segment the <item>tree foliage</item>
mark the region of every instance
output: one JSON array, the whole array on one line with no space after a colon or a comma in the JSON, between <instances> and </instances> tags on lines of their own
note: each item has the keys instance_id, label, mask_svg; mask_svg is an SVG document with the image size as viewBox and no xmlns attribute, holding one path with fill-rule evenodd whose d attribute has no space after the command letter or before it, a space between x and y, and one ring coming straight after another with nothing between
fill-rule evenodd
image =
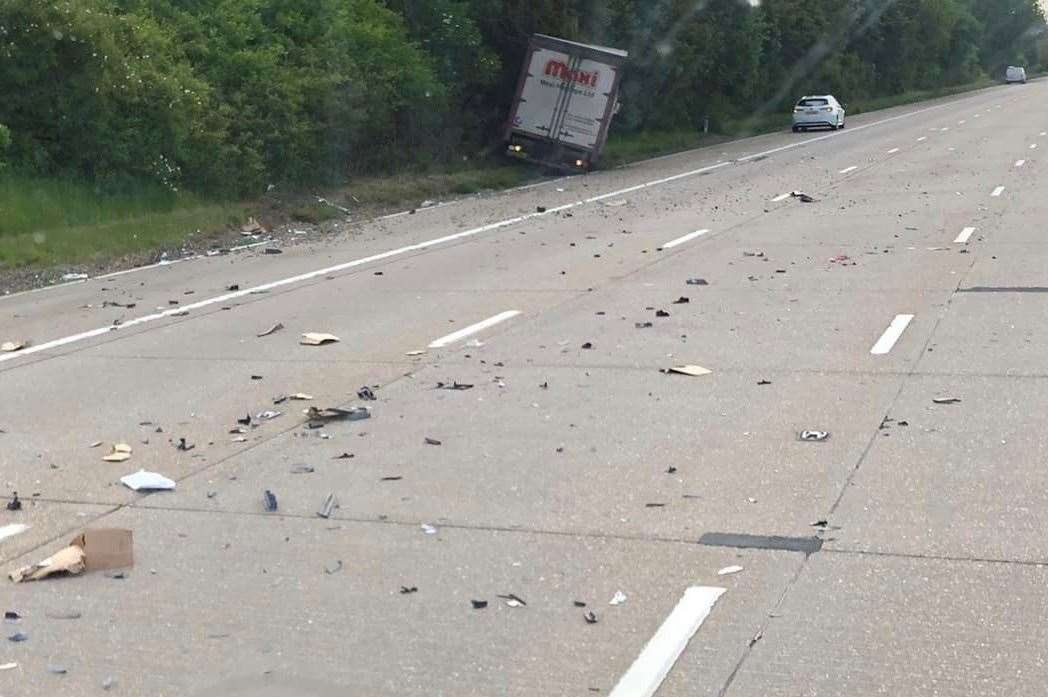
<instances>
[{"instance_id":1,"label":"tree foliage","mask_svg":"<svg viewBox=\"0 0 1048 697\"><path fill-rule=\"evenodd\" d=\"M256 193L271 183L311 184L470 155L496 145L530 35L537 32L628 49L631 55L622 85L624 107L615 128L626 131L698 127L707 116L715 123L781 109L800 93L831 91L848 101L964 83L1018 63L1033 71L1047 56L1044 18L1037 0L0 0L0 135L11 135L4 160L34 173L88 178L108 186L145 178L176 188L228 194Z\"/></svg>"}]
</instances>

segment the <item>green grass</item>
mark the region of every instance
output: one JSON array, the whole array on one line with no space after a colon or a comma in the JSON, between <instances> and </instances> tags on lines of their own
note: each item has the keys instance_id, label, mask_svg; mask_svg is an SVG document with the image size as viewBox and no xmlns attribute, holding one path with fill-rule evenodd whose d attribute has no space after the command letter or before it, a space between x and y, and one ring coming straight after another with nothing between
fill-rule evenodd
<instances>
[{"instance_id":1,"label":"green grass","mask_svg":"<svg viewBox=\"0 0 1048 697\"><path fill-rule=\"evenodd\" d=\"M532 168L514 163L510 163L439 173L421 173L398 175L389 177L359 178L344 186L341 191L348 207L361 205L379 207L418 204L426 200L435 200L456 195L466 195L488 190L499 190L517 186L538 177L538 172Z\"/></svg>"},{"instance_id":2,"label":"green grass","mask_svg":"<svg viewBox=\"0 0 1048 697\"><path fill-rule=\"evenodd\" d=\"M68 264L98 263L122 256L144 253L180 245L199 232L206 234L244 219L246 210L241 205L209 202L187 195L178 195L147 186L128 194L108 195L97 191L91 186L76 182L5 175L0 180L0 268L44 267Z\"/></svg>"},{"instance_id":3,"label":"green grass","mask_svg":"<svg viewBox=\"0 0 1048 697\"><path fill-rule=\"evenodd\" d=\"M1001 84L999 80L985 78L974 82L966 84L921 91L912 91L896 95L855 101L848 104L847 109L849 115L853 115L940 98Z\"/></svg>"}]
</instances>

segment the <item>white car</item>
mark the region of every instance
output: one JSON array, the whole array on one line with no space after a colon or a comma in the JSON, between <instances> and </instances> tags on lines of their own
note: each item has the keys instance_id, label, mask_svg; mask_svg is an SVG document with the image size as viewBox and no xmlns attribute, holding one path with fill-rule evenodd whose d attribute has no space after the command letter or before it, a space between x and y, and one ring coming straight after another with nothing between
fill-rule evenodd
<instances>
[{"instance_id":1,"label":"white car","mask_svg":"<svg viewBox=\"0 0 1048 697\"><path fill-rule=\"evenodd\" d=\"M793 110L793 133L817 127L835 129L843 129L845 125L845 109L833 95L818 95L816 96L806 96L800 99Z\"/></svg>"},{"instance_id":2,"label":"white car","mask_svg":"<svg viewBox=\"0 0 1048 697\"><path fill-rule=\"evenodd\" d=\"M1025 84L1027 81L1027 75L1024 67L1014 66L1009 66L1006 71L1005 79L1006 83L1021 83Z\"/></svg>"}]
</instances>

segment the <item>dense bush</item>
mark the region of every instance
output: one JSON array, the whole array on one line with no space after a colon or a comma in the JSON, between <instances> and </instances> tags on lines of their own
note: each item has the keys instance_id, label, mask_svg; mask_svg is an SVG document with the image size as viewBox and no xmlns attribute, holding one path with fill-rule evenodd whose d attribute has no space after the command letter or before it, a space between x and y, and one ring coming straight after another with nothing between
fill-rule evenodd
<instances>
[{"instance_id":1,"label":"dense bush","mask_svg":"<svg viewBox=\"0 0 1048 697\"><path fill-rule=\"evenodd\" d=\"M142 179L209 193L249 195L273 183L313 184L471 155L496 144L530 34L538 32L629 49L631 56L623 85L624 108L615 126L621 131L696 129L708 115L714 124L783 109L798 93L832 91L848 102L968 82L985 75L998 76L1010 62L1036 68L1046 51L1044 18L1035 0L411 0L0 0L0 122L11 129L6 161L34 175L76 177L117 189Z\"/></svg>"}]
</instances>

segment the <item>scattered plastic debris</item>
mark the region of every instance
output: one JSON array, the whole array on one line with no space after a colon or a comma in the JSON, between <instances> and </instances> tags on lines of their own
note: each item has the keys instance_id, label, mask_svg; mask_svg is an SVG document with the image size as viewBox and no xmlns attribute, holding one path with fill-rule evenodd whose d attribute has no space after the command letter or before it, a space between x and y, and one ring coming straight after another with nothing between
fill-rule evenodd
<instances>
[{"instance_id":1,"label":"scattered plastic debris","mask_svg":"<svg viewBox=\"0 0 1048 697\"><path fill-rule=\"evenodd\" d=\"M339 342L340 340L338 337L331 334L312 332L303 333L299 343L302 345L313 346L319 346Z\"/></svg>"},{"instance_id":2,"label":"scattered plastic debris","mask_svg":"<svg viewBox=\"0 0 1048 697\"><path fill-rule=\"evenodd\" d=\"M400 586L400 594L404 595L418 593L418 587L416 586L406 587L408 586Z\"/></svg>"},{"instance_id":3,"label":"scattered plastic debris","mask_svg":"<svg viewBox=\"0 0 1048 697\"><path fill-rule=\"evenodd\" d=\"M654 326L652 322L648 321L644 322L636 322L634 326L638 329L642 329L651 328Z\"/></svg>"},{"instance_id":4,"label":"scattered plastic debris","mask_svg":"<svg viewBox=\"0 0 1048 697\"><path fill-rule=\"evenodd\" d=\"M66 674L68 670L66 666L58 664L50 664L47 666L47 670L49 673L62 675Z\"/></svg>"},{"instance_id":5,"label":"scattered plastic debris","mask_svg":"<svg viewBox=\"0 0 1048 697\"><path fill-rule=\"evenodd\" d=\"M309 401L313 399L313 395L306 393L296 393L288 396L289 399L296 401Z\"/></svg>"},{"instance_id":6,"label":"scattered plastic debris","mask_svg":"<svg viewBox=\"0 0 1048 697\"><path fill-rule=\"evenodd\" d=\"M46 610L45 615L47 618L59 620L74 620L79 619L83 616L80 611L73 609L63 609L59 610Z\"/></svg>"},{"instance_id":7,"label":"scattered plastic debris","mask_svg":"<svg viewBox=\"0 0 1048 697\"><path fill-rule=\"evenodd\" d=\"M771 385L772 381L765 379L761 379L757 381L757 385L760 386L764 386Z\"/></svg>"},{"instance_id":8,"label":"scattered plastic debris","mask_svg":"<svg viewBox=\"0 0 1048 697\"><path fill-rule=\"evenodd\" d=\"M666 374L677 374L695 377L712 374L713 371L710 370L697 365L679 365L660 371Z\"/></svg>"},{"instance_id":9,"label":"scattered plastic debris","mask_svg":"<svg viewBox=\"0 0 1048 697\"><path fill-rule=\"evenodd\" d=\"M325 499L317 513L318 517L326 519L330 518L334 511L340 506L334 493L329 493ZM275 509L275 499L274 501L274 511Z\"/></svg>"},{"instance_id":10,"label":"scattered plastic debris","mask_svg":"<svg viewBox=\"0 0 1048 697\"><path fill-rule=\"evenodd\" d=\"M421 356L426 354L426 350L413 350L405 353L405 356L413 357Z\"/></svg>"},{"instance_id":11,"label":"scattered plastic debris","mask_svg":"<svg viewBox=\"0 0 1048 697\"><path fill-rule=\"evenodd\" d=\"M586 611L583 616L584 619L587 624L595 624L599 622L597 615L592 611Z\"/></svg>"},{"instance_id":12,"label":"scattered plastic debris","mask_svg":"<svg viewBox=\"0 0 1048 697\"><path fill-rule=\"evenodd\" d=\"M158 473L140 470L138 472L124 476L119 480L127 487L135 491L151 491L174 490L177 484L172 480Z\"/></svg>"},{"instance_id":13,"label":"scattered plastic debris","mask_svg":"<svg viewBox=\"0 0 1048 697\"><path fill-rule=\"evenodd\" d=\"M110 452L101 459L107 462L123 462L131 458L132 448L128 444L122 443L115 443L112 447Z\"/></svg>"},{"instance_id":14,"label":"scattered plastic debris","mask_svg":"<svg viewBox=\"0 0 1048 697\"><path fill-rule=\"evenodd\" d=\"M488 601L484 600L480 600L472 599L471 604L473 609L478 610L486 608L488 605Z\"/></svg>"},{"instance_id":15,"label":"scattered plastic debris","mask_svg":"<svg viewBox=\"0 0 1048 697\"><path fill-rule=\"evenodd\" d=\"M340 560L336 560L338 561L325 565L324 570L325 574L332 575L340 571L343 567L343 562Z\"/></svg>"},{"instance_id":16,"label":"scattered plastic debris","mask_svg":"<svg viewBox=\"0 0 1048 697\"><path fill-rule=\"evenodd\" d=\"M377 398L371 388L367 386L362 386L357 392L357 397L365 401L375 401Z\"/></svg>"},{"instance_id":17,"label":"scattered plastic debris","mask_svg":"<svg viewBox=\"0 0 1048 697\"><path fill-rule=\"evenodd\" d=\"M524 607L528 604L524 600L515 594L511 593L509 594L503 594L497 595L497 597L506 601L506 605L511 608Z\"/></svg>"},{"instance_id":18,"label":"scattered plastic debris","mask_svg":"<svg viewBox=\"0 0 1048 697\"><path fill-rule=\"evenodd\" d=\"M16 622L23 618L21 616L17 611L4 611L4 622Z\"/></svg>"},{"instance_id":19,"label":"scattered plastic debris","mask_svg":"<svg viewBox=\"0 0 1048 697\"><path fill-rule=\"evenodd\" d=\"M356 407L349 409L345 409L334 407L323 408L309 407L305 412L310 423L320 424L335 421L356 421L369 419L371 415L369 407Z\"/></svg>"},{"instance_id":20,"label":"scattered plastic debris","mask_svg":"<svg viewBox=\"0 0 1048 697\"><path fill-rule=\"evenodd\" d=\"M18 667L18 663L14 662L9 662L11 663L0 664L0 672L10 670Z\"/></svg>"},{"instance_id":21,"label":"scattered plastic debris","mask_svg":"<svg viewBox=\"0 0 1048 697\"><path fill-rule=\"evenodd\" d=\"M436 383L435 389L455 391L463 391L473 389L474 385L472 384L458 383L457 380L449 383L441 382Z\"/></svg>"},{"instance_id":22,"label":"scattered plastic debris","mask_svg":"<svg viewBox=\"0 0 1048 697\"><path fill-rule=\"evenodd\" d=\"M615 606L620 605L626 602L627 598L626 594L623 591L619 590L615 592L613 598L609 601L609 605Z\"/></svg>"},{"instance_id":23,"label":"scattered plastic debris","mask_svg":"<svg viewBox=\"0 0 1048 697\"><path fill-rule=\"evenodd\" d=\"M588 350L593 349L593 345L592 342L586 342L581 345L581 349Z\"/></svg>"},{"instance_id":24,"label":"scattered plastic debris","mask_svg":"<svg viewBox=\"0 0 1048 697\"><path fill-rule=\"evenodd\" d=\"M247 221L241 227L241 234L244 236L253 236L266 233L266 229L253 217L249 217Z\"/></svg>"},{"instance_id":25,"label":"scattered plastic debris","mask_svg":"<svg viewBox=\"0 0 1048 697\"><path fill-rule=\"evenodd\" d=\"M677 300L673 301L672 305L673 304L677 305L684 304L690 304L690 299L685 296L680 296Z\"/></svg>"},{"instance_id":26,"label":"scattered plastic debris","mask_svg":"<svg viewBox=\"0 0 1048 697\"><path fill-rule=\"evenodd\" d=\"M686 285L701 286L707 286L709 285L707 280L703 278L690 278L686 280Z\"/></svg>"},{"instance_id":27,"label":"scattered plastic debris","mask_svg":"<svg viewBox=\"0 0 1048 697\"><path fill-rule=\"evenodd\" d=\"M278 255L283 253L282 249L275 247L267 247L263 250L264 254L271 255Z\"/></svg>"},{"instance_id":28,"label":"scattered plastic debris","mask_svg":"<svg viewBox=\"0 0 1048 697\"><path fill-rule=\"evenodd\" d=\"M654 314L658 318L665 318L670 317L670 313L667 311L663 310L659 310Z\"/></svg>"},{"instance_id":29,"label":"scattered plastic debris","mask_svg":"<svg viewBox=\"0 0 1048 697\"><path fill-rule=\"evenodd\" d=\"M278 503L275 494L268 489L265 489L263 496L263 503L265 511L270 512L276 512L278 509Z\"/></svg>"},{"instance_id":30,"label":"scattered plastic debris","mask_svg":"<svg viewBox=\"0 0 1048 697\"><path fill-rule=\"evenodd\" d=\"M177 444L175 446L177 450L185 452L185 451L189 451L195 448L195 445L187 442L186 438L180 437Z\"/></svg>"},{"instance_id":31,"label":"scattered plastic debris","mask_svg":"<svg viewBox=\"0 0 1048 697\"><path fill-rule=\"evenodd\" d=\"M820 442L825 441L830 437L830 433L826 431L810 430L803 430L798 435L798 439L802 441L815 442Z\"/></svg>"},{"instance_id":32,"label":"scattered plastic debris","mask_svg":"<svg viewBox=\"0 0 1048 697\"><path fill-rule=\"evenodd\" d=\"M442 441L428 437L424 439L425 444L433 446L438 446L442 445Z\"/></svg>"},{"instance_id":33,"label":"scattered plastic debris","mask_svg":"<svg viewBox=\"0 0 1048 697\"><path fill-rule=\"evenodd\" d=\"M292 467L290 471L291 474L310 474L315 472L315 468L308 465L300 464Z\"/></svg>"},{"instance_id":34,"label":"scattered plastic debris","mask_svg":"<svg viewBox=\"0 0 1048 697\"><path fill-rule=\"evenodd\" d=\"M101 686L103 690L108 691L112 689L116 684L116 680L112 676L108 676L102 681Z\"/></svg>"},{"instance_id":35,"label":"scattered plastic debris","mask_svg":"<svg viewBox=\"0 0 1048 697\"><path fill-rule=\"evenodd\" d=\"M28 635L23 632L19 631L7 636L8 640L14 642L18 643L26 641L28 639Z\"/></svg>"},{"instance_id":36,"label":"scattered plastic debris","mask_svg":"<svg viewBox=\"0 0 1048 697\"><path fill-rule=\"evenodd\" d=\"M804 203L811 203L816 202L816 199L808 194L798 191L791 191L790 196L799 200Z\"/></svg>"},{"instance_id":37,"label":"scattered plastic debris","mask_svg":"<svg viewBox=\"0 0 1048 697\"><path fill-rule=\"evenodd\" d=\"M257 414L255 418L263 421L267 420L271 420L277 418L283 414L283 412L272 410L267 410Z\"/></svg>"},{"instance_id":38,"label":"scattered plastic debris","mask_svg":"<svg viewBox=\"0 0 1048 697\"><path fill-rule=\"evenodd\" d=\"M18 511L22 509L22 503L18 496L18 492L13 492L11 501L6 504L6 509L9 511Z\"/></svg>"},{"instance_id":39,"label":"scattered plastic debris","mask_svg":"<svg viewBox=\"0 0 1048 697\"><path fill-rule=\"evenodd\" d=\"M355 455L347 452L344 452L339 455L334 457L333 459L339 460L354 459Z\"/></svg>"},{"instance_id":40,"label":"scattered plastic debris","mask_svg":"<svg viewBox=\"0 0 1048 697\"><path fill-rule=\"evenodd\" d=\"M7 352L7 353L19 351L27 347L28 342L24 341L7 341L0 344L0 352Z\"/></svg>"},{"instance_id":41,"label":"scattered plastic debris","mask_svg":"<svg viewBox=\"0 0 1048 697\"><path fill-rule=\"evenodd\" d=\"M736 565L732 565L723 568L718 571L718 576L722 576L731 575L738 573L742 571L744 567Z\"/></svg>"},{"instance_id":42,"label":"scattered plastic debris","mask_svg":"<svg viewBox=\"0 0 1048 697\"><path fill-rule=\"evenodd\" d=\"M955 397L945 397L941 398L933 398L933 403L938 404L956 404L962 402L961 398Z\"/></svg>"},{"instance_id":43,"label":"scattered plastic debris","mask_svg":"<svg viewBox=\"0 0 1048 697\"><path fill-rule=\"evenodd\" d=\"M284 329L284 325L278 322L262 332L255 335L259 338L266 337L271 335L283 329Z\"/></svg>"},{"instance_id":44,"label":"scattered plastic debris","mask_svg":"<svg viewBox=\"0 0 1048 697\"><path fill-rule=\"evenodd\" d=\"M423 532L428 535L434 535L438 532L437 528L432 525L427 523L423 523L420 527Z\"/></svg>"}]
</instances>

